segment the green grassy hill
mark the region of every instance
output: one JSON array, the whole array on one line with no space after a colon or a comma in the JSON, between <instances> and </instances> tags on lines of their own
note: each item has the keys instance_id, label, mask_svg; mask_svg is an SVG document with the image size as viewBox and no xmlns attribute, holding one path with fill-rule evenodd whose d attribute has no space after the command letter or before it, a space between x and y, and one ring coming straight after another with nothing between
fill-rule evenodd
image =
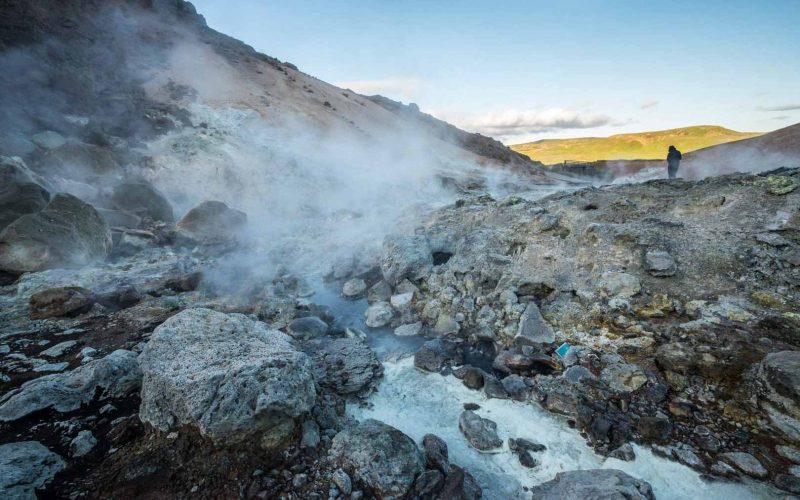
<instances>
[{"instance_id":1,"label":"green grassy hill","mask_svg":"<svg viewBox=\"0 0 800 500\"><path fill-rule=\"evenodd\" d=\"M675 145L683 153L715 145L762 135L761 133L739 132L716 126L707 126L703 125L659 131L638 133L620 134L602 138L549 139L509 146L514 150L546 164L553 164L566 162L586 162L606 160L662 159L666 157L668 145Z\"/></svg>"}]
</instances>

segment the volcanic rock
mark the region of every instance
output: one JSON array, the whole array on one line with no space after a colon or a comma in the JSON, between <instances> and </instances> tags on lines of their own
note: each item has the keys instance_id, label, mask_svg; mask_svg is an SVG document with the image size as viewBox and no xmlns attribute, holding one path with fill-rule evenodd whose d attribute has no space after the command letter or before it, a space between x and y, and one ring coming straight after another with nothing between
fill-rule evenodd
<instances>
[{"instance_id":1,"label":"volcanic rock","mask_svg":"<svg viewBox=\"0 0 800 500\"><path fill-rule=\"evenodd\" d=\"M73 180L92 184L98 181L104 182L113 180L122 176L123 171L108 149L94 145L75 142L68 142L56 148L51 149L45 153L40 162L39 169L49 175L62 177Z\"/></svg>"},{"instance_id":2,"label":"volcanic rock","mask_svg":"<svg viewBox=\"0 0 800 500\"><path fill-rule=\"evenodd\" d=\"M328 324L316 316L308 316L295 319L289 324L288 331L291 336L297 339L304 339L315 338L323 336L328 332L329 328Z\"/></svg>"},{"instance_id":3,"label":"volcanic rock","mask_svg":"<svg viewBox=\"0 0 800 500\"><path fill-rule=\"evenodd\" d=\"M445 479L445 483L442 489L440 498L445 499L472 500L479 500L482 496L482 490L476 479L467 471L457 466L452 465L450 472Z\"/></svg>"},{"instance_id":4,"label":"volcanic rock","mask_svg":"<svg viewBox=\"0 0 800 500\"><path fill-rule=\"evenodd\" d=\"M676 271L676 264L670 253L660 250L651 250L646 252L645 257L645 266L647 270L652 276L661 277L666 277L674 275Z\"/></svg>"},{"instance_id":5,"label":"volcanic rock","mask_svg":"<svg viewBox=\"0 0 800 500\"><path fill-rule=\"evenodd\" d=\"M26 499L33 500L37 498L36 490L45 486L59 472L65 468L65 464L62 458L54 453L37 441L26 441L0 445L0 496L9 499Z\"/></svg>"},{"instance_id":6,"label":"volcanic rock","mask_svg":"<svg viewBox=\"0 0 800 500\"><path fill-rule=\"evenodd\" d=\"M111 203L115 209L142 217L147 217L155 221L174 222L174 216L172 206L163 194L147 181L142 179L125 181L115 187L111 196Z\"/></svg>"},{"instance_id":7,"label":"volcanic rock","mask_svg":"<svg viewBox=\"0 0 800 500\"><path fill-rule=\"evenodd\" d=\"M385 302L389 301L392 294L392 290L390 286L385 281L381 280L368 289L367 295L367 299L369 303L381 302Z\"/></svg>"},{"instance_id":8,"label":"volcanic rock","mask_svg":"<svg viewBox=\"0 0 800 500\"><path fill-rule=\"evenodd\" d=\"M560 500L569 498L593 499L591 498L638 500L655 500L655 496L649 483L635 478L619 470L607 469L596 469L594 470L578 470L558 473L553 480L546 482L532 488L533 498L540 500Z\"/></svg>"},{"instance_id":9,"label":"volcanic rock","mask_svg":"<svg viewBox=\"0 0 800 500\"><path fill-rule=\"evenodd\" d=\"M140 387L142 374L138 364L136 353L124 350L116 350L103 358L92 361L72 371L44 376L24 383L20 388L11 391L0 397L0 421L13 421L37 411L49 408L63 413L73 411L94 400L96 395L101 399L123 397Z\"/></svg>"},{"instance_id":10,"label":"volcanic rock","mask_svg":"<svg viewBox=\"0 0 800 500\"><path fill-rule=\"evenodd\" d=\"M373 328L379 328L388 325L394 317L394 313L389 303L383 302L378 302L368 307L364 314L365 316L365 322L368 327Z\"/></svg>"},{"instance_id":11,"label":"volcanic rock","mask_svg":"<svg viewBox=\"0 0 800 500\"><path fill-rule=\"evenodd\" d=\"M414 484L414 491L415 497L424 500L439 498L436 496L443 488L445 480L445 476L438 470L427 470L418 476Z\"/></svg>"},{"instance_id":12,"label":"volcanic rock","mask_svg":"<svg viewBox=\"0 0 800 500\"><path fill-rule=\"evenodd\" d=\"M19 159L0 156L0 231L23 215L39 212L46 207L50 199L50 193L36 181L36 176Z\"/></svg>"},{"instance_id":13,"label":"volcanic rock","mask_svg":"<svg viewBox=\"0 0 800 500\"><path fill-rule=\"evenodd\" d=\"M412 336L416 336L420 334L423 326L422 322L413 323L399 326L393 331L395 335L403 337Z\"/></svg>"},{"instance_id":14,"label":"volcanic rock","mask_svg":"<svg viewBox=\"0 0 800 500\"><path fill-rule=\"evenodd\" d=\"M210 245L228 242L236 239L247 222L247 215L243 212L230 208L224 203L217 201L204 201L189 211L176 225L179 233L197 243Z\"/></svg>"},{"instance_id":15,"label":"volcanic rock","mask_svg":"<svg viewBox=\"0 0 800 500\"><path fill-rule=\"evenodd\" d=\"M502 441L498 436L496 431L497 425L491 420L482 418L474 412L466 410L461 414L459 421L459 428L470 444L480 451L488 451L502 446Z\"/></svg>"},{"instance_id":16,"label":"volcanic rock","mask_svg":"<svg viewBox=\"0 0 800 500\"><path fill-rule=\"evenodd\" d=\"M391 236L386 238L383 245L383 256L380 265L384 280L391 286L398 285L404 278L417 279L427 275L433 263L432 253L427 240L418 236Z\"/></svg>"},{"instance_id":17,"label":"volcanic rock","mask_svg":"<svg viewBox=\"0 0 800 500\"><path fill-rule=\"evenodd\" d=\"M359 278L354 278L344 283L342 290L342 295L347 298L357 298L362 296L367 290L367 286L364 280Z\"/></svg>"},{"instance_id":18,"label":"volcanic rock","mask_svg":"<svg viewBox=\"0 0 800 500\"><path fill-rule=\"evenodd\" d=\"M167 320L154 331L140 358L143 375L140 414L140 419L163 432L185 425L196 426L201 434L219 443L241 442L257 433L263 446L269 448L287 438L294 427L294 421L312 409L316 395L311 360L293 346L290 337L280 332L268 329L265 324L252 320L241 314L226 314L200 308L185 310Z\"/></svg>"},{"instance_id":19,"label":"volcanic rock","mask_svg":"<svg viewBox=\"0 0 800 500\"><path fill-rule=\"evenodd\" d=\"M81 457L87 454L96 446L98 441L89 430L81 430L78 434L70 443L70 452L72 457Z\"/></svg>"},{"instance_id":20,"label":"volcanic rock","mask_svg":"<svg viewBox=\"0 0 800 500\"><path fill-rule=\"evenodd\" d=\"M525 309L520 319L518 330L515 339L516 343L522 345L539 345L550 344L555 341L555 335L551 328L546 322L542 316L537 305L533 302L530 302Z\"/></svg>"},{"instance_id":21,"label":"volcanic rock","mask_svg":"<svg viewBox=\"0 0 800 500\"><path fill-rule=\"evenodd\" d=\"M75 316L89 311L94 303L94 301L91 291L81 287L59 287L44 290L35 293L29 298L30 315L31 319L40 319L64 316Z\"/></svg>"},{"instance_id":22,"label":"volcanic rock","mask_svg":"<svg viewBox=\"0 0 800 500\"><path fill-rule=\"evenodd\" d=\"M414 365L418 368L432 372L438 372L448 363L460 364L463 359L463 353L460 347L457 343L441 338L436 338L425 342L415 354L414 359Z\"/></svg>"},{"instance_id":23,"label":"volcanic rock","mask_svg":"<svg viewBox=\"0 0 800 500\"><path fill-rule=\"evenodd\" d=\"M718 457L727 462L748 475L758 478L767 478L768 472L761 463L751 454L743 452L729 452L720 454Z\"/></svg>"},{"instance_id":24,"label":"volcanic rock","mask_svg":"<svg viewBox=\"0 0 800 500\"><path fill-rule=\"evenodd\" d=\"M19 273L41 270L56 267L70 267L81 266L105 258L111 249L111 237L107 224L92 206L69 194L60 193L55 195L47 206L41 212L25 215L15 220L0 233L0 271Z\"/></svg>"},{"instance_id":25,"label":"volcanic rock","mask_svg":"<svg viewBox=\"0 0 800 500\"><path fill-rule=\"evenodd\" d=\"M311 356L314 364L314 377L319 384L332 390L341 395L354 394L370 388L373 383L383 372L382 366L372 349L359 340L347 338L312 340L305 347L306 352Z\"/></svg>"},{"instance_id":26,"label":"volcanic rock","mask_svg":"<svg viewBox=\"0 0 800 500\"><path fill-rule=\"evenodd\" d=\"M399 499L404 497L411 489L416 478L424 469L425 459L412 439L395 428L376 420L369 419L344 429L334 437L329 453L331 460L347 471L352 476L372 488L379 497L385 499Z\"/></svg>"},{"instance_id":27,"label":"volcanic rock","mask_svg":"<svg viewBox=\"0 0 800 500\"><path fill-rule=\"evenodd\" d=\"M422 441L424 454L426 459L427 466L433 469L437 469L444 473L448 473L450 468L448 447L445 441L436 435L430 434L425 434Z\"/></svg>"}]
</instances>

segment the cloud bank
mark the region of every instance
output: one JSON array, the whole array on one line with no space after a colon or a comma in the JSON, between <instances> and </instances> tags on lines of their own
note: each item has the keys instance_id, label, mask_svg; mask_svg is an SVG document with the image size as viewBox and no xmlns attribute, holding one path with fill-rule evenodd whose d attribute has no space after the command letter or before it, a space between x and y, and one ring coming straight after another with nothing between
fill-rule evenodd
<instances>
[{"instance_id":1,"label":"cloud bank","mask_svg":"<svg viewBox=\"0 0 800 500\"><path fill-rule=\"evenodd\" d=\"M603 114L576 111L560 108L552 108L543 110L527 110L513 109L476 116L463 118L451 117L450 119L462 128L497 138L505 142L511 141L521 136L558 130L575 129L587 129L612 124L612 118Z\"/></svg>"}]
</instances>

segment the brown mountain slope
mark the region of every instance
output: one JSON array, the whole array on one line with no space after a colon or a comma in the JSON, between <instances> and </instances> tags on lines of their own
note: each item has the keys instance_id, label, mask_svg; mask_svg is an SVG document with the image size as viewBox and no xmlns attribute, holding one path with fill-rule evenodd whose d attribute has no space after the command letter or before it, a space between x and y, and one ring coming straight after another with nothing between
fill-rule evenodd
<instances>
[{"instance_id":1,"label":"brown mountain slope","mask_svg":"<svg viewBox=\"0 0 800 500\"><path fill-rule=\"evenodd\" d=\"M333 132L374 141L375 136L413 137L440 158L498 165L524 174L539 170L539 164L487 138L460 130L447 124L433 124L417 110L401 113L384 103L329 84L300 71L296 66L259 53L244 43L209 28L190 3L179 0L85 0L47 1L7 0L0 9L0 55L11 76L9 85L0 80L0 102L6 110L0 113L0 154L22 154L12 146L39 130L54 130L70 137L76 127L62 118L66 115L90 117L92 130L120 137L150 138L161 134L175 121L188 122L187 108L198 103L218 109L227 107L254 110L268 123L280 127L301 122L304 133L325 135ZM34 75L41 81L30 82L25 75Z\"/></svg>"},{"instance_id":2,"label":"brown mountain slope","mask_svg":"<svg viewBox=\"0 0 800 500\"><path fill-rule=\"evenodd\" d=\"M800 165L800 123L756 137L710 147L689 153L685 157L682 168L686 177L697 178L739 171L761 171L784 166L795 166Z\"/></svg>"},{"instance_id":3,"label":"brown mountain slope","mask_svg":"<svg viewBox=\"0 0 800 500\"><path fill-rule=\"evenodd\" d=\"M736 172L758 172L786 166L800 166L800 123L759 136L713 146L695 151L684 153L678 176L688 179L698 179L710 176ZM662 168L666 176L666 160L657 160L616 160L588 162L584 164L549 167L557 171L599 178L616 178L628 176L643 172L653 171L653 175L644 175L643 179L657 175Z\"/></svg>"}]
</instances>

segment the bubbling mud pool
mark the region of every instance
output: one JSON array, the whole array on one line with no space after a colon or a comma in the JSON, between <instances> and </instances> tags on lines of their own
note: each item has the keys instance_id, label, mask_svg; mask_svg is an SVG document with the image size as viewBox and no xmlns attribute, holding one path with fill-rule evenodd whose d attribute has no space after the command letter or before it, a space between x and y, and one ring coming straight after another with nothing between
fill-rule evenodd
<instances>
[{"instance_id":1,"label":"bubbling mud pool","mask_svg":"<svg viewBox=\"0 0 800 500\"><path fill-rule=\"evenodd\" d=\"M358 419L374 418L396 427L420 443L425 434L432 433L444 439L448 444L451 462L469 470L481 484L486 499L526 499L532 495L522 489L553 479L558 472L582 469L618 469L650 483L658 500L699 498L728 500L781 497L777 491L753 482L706 482L693 470L681 464L655 456L649 449L634 444L635 461L627 462L595 454L576 430L569 428L565 419L548 413L533 403L487 398L480 392L468 389L455 377L423 372L415 368L410 356L398 361L384 362L384 377L377 390L364 405L349 405L348 414ZM497 431L505 445L495 453L482 453L470 447L458 428L458 419L465 403L476 403L481 407L476 413L497 423ZM521 437L546 445L547 449L535 456L542 464L532 469L524 468L508 448L507 439Z\"/></svg>"}]
</instances>

